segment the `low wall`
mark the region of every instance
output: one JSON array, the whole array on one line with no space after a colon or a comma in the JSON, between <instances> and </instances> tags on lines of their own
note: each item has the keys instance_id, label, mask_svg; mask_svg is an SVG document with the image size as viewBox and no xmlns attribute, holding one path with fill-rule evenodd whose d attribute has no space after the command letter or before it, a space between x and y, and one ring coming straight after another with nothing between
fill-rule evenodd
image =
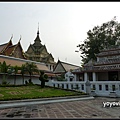
<instances>
[{"instance_id":1,"label":"low wall","mask_svg":"<svg viewBox=\"0 0 120 120\"><path fill-rule=\"evenodd\" d=\"M16 75L16 85L20 85L25 84L25 81L29 82L30 76L29 75L25 75L24 78L24 84L23 81L22 75ZM10 84L14 84L15 78L15 76L13 75L7 75L7 77L6 81ZM41 84L41 81L39 80L39 76L32 76L32 80L33 84ZM49 82L47 82L44 84L49 86L50 84L52 87L51 83L51 79L49 78L48 77ZM3 79L3 75L0 75L0 84L2 84Z\"/></svg>"}]
</instances>

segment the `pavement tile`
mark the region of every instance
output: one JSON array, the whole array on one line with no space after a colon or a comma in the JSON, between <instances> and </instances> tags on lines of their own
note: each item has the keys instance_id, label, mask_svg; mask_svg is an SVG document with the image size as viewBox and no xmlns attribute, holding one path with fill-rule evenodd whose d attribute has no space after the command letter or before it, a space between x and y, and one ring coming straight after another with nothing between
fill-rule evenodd
<instances>
[{"instance_id":1,"label":"pavement tile","mask_svg":"<svg viewBox=\"0 0 120 120\"><path fill-rule=\"evenodd\" d=\"M0 109L0 119L5 118L25 118L59 118L94 118L120 118L119 116L120 116L119 112L120 110L120 106L116 107L103 107L103 102L114 101L112 102L119 101L120 101L120 98L115 98L99 97L94 98L96 99L89 100L71 101L67 102L53 103L46 104L30 105L29 107L29 105L22 107L8 108L4 109Z\"/></svg>"}]
</instances>

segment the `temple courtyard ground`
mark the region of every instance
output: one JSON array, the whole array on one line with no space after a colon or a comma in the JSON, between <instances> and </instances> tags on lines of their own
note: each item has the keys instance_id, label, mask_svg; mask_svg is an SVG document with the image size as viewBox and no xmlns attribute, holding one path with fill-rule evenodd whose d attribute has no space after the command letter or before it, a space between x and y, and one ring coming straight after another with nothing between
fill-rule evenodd
<instances>
[{"instance_id":1,"label":"temple courtyard ground","mask_svg":"<svg viewBox=\"0 0 120 120\"><path fill-rule=\"evenodd\" d=\"M116 98L100 97L96 97L93 99L78 100L72 101L67 101L51 103L35 104L27 105L16 107L0 108L0 118L6 118L11 119L18 118L22 119L23 118L31 118L48 119L46 118L58 119L63 118L61 119L67 118L71 119L76 118L120 118L120 98ZM4 103L0 103L0 107L2 104Z\"/></svg>"}]
</instances>

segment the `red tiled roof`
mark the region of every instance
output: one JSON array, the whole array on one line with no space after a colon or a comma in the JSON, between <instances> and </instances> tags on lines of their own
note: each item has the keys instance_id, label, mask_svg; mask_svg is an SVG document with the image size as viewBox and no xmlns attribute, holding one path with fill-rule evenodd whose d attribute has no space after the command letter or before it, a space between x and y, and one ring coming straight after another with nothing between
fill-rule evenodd
<instances>
[{"instance_id":1,"label":"red tiled roof","mask_svg":"<svg viewBox=\"0 0 120 120\"><path fill-rule=\"evenodd\" d=\"M6 47L8 43L5 44L1 45L0 46L0 52L2 52L2 50Z\"/></svg>"},{"instance_id":2,"label":"red tiled roof","mask_svg":"<svg viewBox=\"0 0 120 120\"><path fill-rule=\"evenodd\" d=\"M8 49L6 49L5 54L6 55L10 55L16 46L17 45L13 45L13 46L8 47Z\"/></svg>"}]
</instances>

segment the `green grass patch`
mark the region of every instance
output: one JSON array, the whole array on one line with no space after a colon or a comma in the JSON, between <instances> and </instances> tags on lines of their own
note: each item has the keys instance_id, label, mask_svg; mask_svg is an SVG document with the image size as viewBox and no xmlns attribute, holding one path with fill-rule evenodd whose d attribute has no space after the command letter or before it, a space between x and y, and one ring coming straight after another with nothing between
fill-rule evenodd
<instances>
[{"instance_id":1,"label":"green grass patch","mask_svg":"<svg viewBox=\"0 0 120 120\"><path fill-rule=\"evenodd\" d=\"M34 86L13 86L15 87L10 86L4 87L0 87L0 101L5 100L14 100L27 99L42 98L58 97L68 96L81 95L85 94L86 93L74 91L68 90L59 89L51 87L49 87L41 88L41 87L37 85L32 85Z\"/></svg>"}]
</instances>

